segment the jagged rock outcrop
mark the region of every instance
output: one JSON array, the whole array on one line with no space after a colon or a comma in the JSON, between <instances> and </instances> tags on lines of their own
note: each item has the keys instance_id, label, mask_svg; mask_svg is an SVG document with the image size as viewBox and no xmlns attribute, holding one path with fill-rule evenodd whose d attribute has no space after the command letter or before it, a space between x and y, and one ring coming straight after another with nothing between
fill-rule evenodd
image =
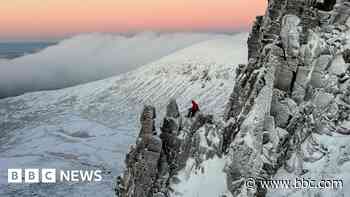
<instances>
[{"instance_id":1,"label":"jagged rock outcrop","mask_svg":"<svg viewBox=\"0 0 350 197\"><path fill-rule=\"evenodd\" d=\"M248 40L248 65L239 65L236 71L236 80L234 89L228 101L223 121L219 122L211 115L198 114L193 121L181 116L175 100L170 100L161 130L160 139L154 136L143 137L142 133L152 129L151 118L143 118L140 143L128 155L141 155L144 160L155 159L150 165L153 169L145 169L147 178L140 174L140 161L127 159L127 170L122 179L122 196L135 197L138 191L143 191L143 196L174 196L173 186L179 182L178 173L187 168L189 159L195 160L195 168L200 168L201 164L212 158L219 158L226 161L224 171L228 191L232 196L242 197L265 196L269 191L258 184L253 188L246 188L245 181L248 177L258 180L271 178L281 169L296 176L301 176L307 172L304 167L307 162L317 162L327 155L329 150L320 144L318 135L350 135L350 6L350 2L343 0L269 0L266 15L257 17ZM151 148L153 156L143 149L149 141L153 145L158 145L158 148ZM309 193L309 197L321 195Z\"/></svg>"},{"instance_id":2,"label":"jagged rock outcrop","mask_svg":"<svg viewBox=\"0 0 350 197\"><path fill-rule=\"evenodd\" d=\"M229 123L225 130L224 146L231 157L230 167L227 173L233 175L228 177L228 182L233 184L230 189L235 196L263 196L266 191L258 186L255 190L248 190L244 186L242 177L268 178L275 174L277 170L283 167L289 172L299 175L304 174L303 163L306 158L302 146L316 147L317 143L313 138L313 133L324 132L339 132L344 134L348 132L350 128L344 129L344 125L348 125L349 119L341 117L344 113L339 109L349 109L344 102L340 102L337 97L347 94L343 84L348 83L349 65L343 59L347 59L346 40L345 36L350 28L346 24L349 14L347 7L348 2L339 1L332 10L334 2L324 1L322 5L318 2L296 1L288 0L286 1L269 1L269 6L267 14L262 21L258 19L256 23L269 24L261 26L260 35L256 35L257 30L253 29L251 36L262 38L260 42L248 42L248 46L255 43L263 43L258 49L257 45L249 46L251 54L261 54L257 56L249 56L252 58L246 68L241 68L237 76L236 85L227 108L226 119ZM324 27L319 26L321 19L318 15L327 11L331 11L329 21L323 20ZM324 154L325 150L318 148L321 152L317 158L307 158L311 160L319 160ZM281 27L279 31L271 31L272 24ZM275 74L265 72L273 67ZM269 85L268 81L273 81L275 86ZM259 105L265 106L256 110ZM266 70L262 75L261 70ZM316 8L322 7L322 11ZM265 152L261 156L259 152ZM343 90L338 89L343 86Z\"/></svg>"},{"instance_id":3,"label":"jagged rock outcrop","mask_svg":"<svg viewBox=\"0 0 350 197\"><path fill-rule=\"evenodd\" d=\"M117 196L126 197L161 197L170 196L171 189L170 184L178 182L176 176L179 170L185 167L187 161L190 157L194 158L199 165L202 161L221 153L221 148L222 136L213 122L213 117L210 115L198 114L192 119L188 119L181 116L176 100L171 99L167 107L166 116L164 118L159 137L155 131L154 123L155 115L155 109L151 106L145 106L140 119L141 125L141 130L136 143L136 147L132 146L126 158L126 169L123 175L118 177L116 191ZM205 147L201 146L203 137L209 145ZM210 141L214 135L215 142Z\"/></svg>"},{"instance_id":4,"label":"jagged rock outcrop","mask_svg":"<svg viewBox=\"0 0 350 197\"><path fill-rule=\"evenodd\" d=\"M132 196L137 197L146 197L148 193L152 192L153 188L153 183L158 177L159 170L158 169L158 161L160 158L162 149L162 145L161 141L159 137L155 135L154 120L156 116L154 107L150 106L145 106L140 120L142 127L138 138L136 143L136 147L132 146L126 158L126 170L124 176L118 178L118 185L117 194L122 197Z\"/></svg>"}]
</instances>

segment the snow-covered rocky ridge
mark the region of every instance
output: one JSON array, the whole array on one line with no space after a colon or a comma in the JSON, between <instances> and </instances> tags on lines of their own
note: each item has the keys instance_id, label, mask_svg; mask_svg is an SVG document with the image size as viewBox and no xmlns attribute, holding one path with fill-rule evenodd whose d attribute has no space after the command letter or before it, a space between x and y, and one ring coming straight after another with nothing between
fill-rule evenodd
<instances>
[{"instance_id":1,"label":"snow-covered rocky ridge","mask_svg":"<svg viewBox=\"0 0 350 197\"><path fill-rule=\"evenodd\" d=\"M21 96L0 100L0 196L113 196L113 185L114 177L122 172L124 158L130 144L134 142L137 132L139 115L145 103L151 104L165 112L165 107L169 99L176 98L180 106L181 111L185 111L190 105L191 99L196 99L200 104L205 103L201 110L218 115L222 114L223 108L233 86L235 65L244 62L247 55L245 42L248 34L241 34L233 36L223 36L217 39L201 42L172 54L138 69L119 76L74 87L59 90L28 93ZM104 171L103 182L97 183L55 184L7 185L7 168L46 168L69 169L100 169ZM163 116L160 112L159 119Z\"/></svg>"},{"instance_id":2,"label":"snow-covered rocky ridge","mask_svg":"<svg viewBox=\"0 0 350 197\"><path fill-rule=\"evenodd\" d=\"M257 17L248 40L248 65L239 65L236 74L236 81L222 120L206 113L199 114L191 120L178 110L176 100L169 100L166 115L160 128L161 132L158 136L153 134L155 113L163 111L148 105L144 107L141 122L142 127L135 145L131 149L126 158L126 170L117 180L117 195L123 197L162 197L175 196L192 197L196 196L207 197L251 197L255 196L316 197L337 197L350 195L350 145L350 7L350 2L343 0L269 0L266 15ZM325 189L293 188L293 181L295 177L302 179L315 180L316 185L323 180L342 180L342 184ZM291 180L290 188L273 189L264 187L259 181L272 179L278 180L287 179ZM247 178L255 180L256 185L246 185Z\"/></svg>"}]
</instances>

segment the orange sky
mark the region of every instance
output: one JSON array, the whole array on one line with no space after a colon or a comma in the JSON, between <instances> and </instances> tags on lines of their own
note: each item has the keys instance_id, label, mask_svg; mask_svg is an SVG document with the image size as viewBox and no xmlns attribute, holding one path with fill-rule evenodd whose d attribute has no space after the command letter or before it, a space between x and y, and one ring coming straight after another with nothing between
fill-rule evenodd
<instances>
[{"instance_id":1,"label":"orange sky","mask_svg":"<svg viewBox=\"0 0 350 197\"><path fill-rule=\"evenodd\" d=\"M85 32L130 32L150 30L163 31L224 31L247 30L254 19L256 15L260 15L264 13L267 0L1 0L0 9L0 40L33 39L59 38Z\"/></svg>"}]
</instances>

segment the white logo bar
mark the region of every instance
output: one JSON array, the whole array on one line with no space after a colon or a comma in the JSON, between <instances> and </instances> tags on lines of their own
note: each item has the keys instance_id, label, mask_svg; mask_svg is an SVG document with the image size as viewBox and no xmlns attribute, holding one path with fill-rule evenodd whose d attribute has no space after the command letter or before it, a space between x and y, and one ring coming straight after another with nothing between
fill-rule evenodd
<instances>
[{"instance_id":1,"label":"white logo bar","mask_svg":"<svg viewBox=\"0 0 350 197\"><path fill-rule=\"evenodd\" d=\"M44 169L8 169L8 183L56 183L57 181L62 182L97 182L102 181L102 170L59 170L46 168Z\"/></svg>"}]
</instances>

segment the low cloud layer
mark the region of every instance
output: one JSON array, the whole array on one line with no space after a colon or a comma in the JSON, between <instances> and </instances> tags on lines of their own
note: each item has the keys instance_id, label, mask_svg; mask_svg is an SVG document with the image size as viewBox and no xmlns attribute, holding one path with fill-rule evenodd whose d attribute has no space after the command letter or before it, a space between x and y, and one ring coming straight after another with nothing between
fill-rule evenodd
<instances>
[{"instance_id":1,"label":"low cloud layer","mask_svg":"<svg viewBox=\"0 0 350 197\"><path fill-rule=\"evenodd\" d=\"M47 90L58 89L101 79L126 72L170 54L178 50L199 42L211 39L214 39L222 35L210 34L180 33L162 34L150 33L141 33L131 37L120 36L105 34L89 34L77 36L63 41L36 54L26 56L9 61L4 62L0 61L0 98L18 95L27 92L42 90Z\"/></svg>"}]
</instances>

